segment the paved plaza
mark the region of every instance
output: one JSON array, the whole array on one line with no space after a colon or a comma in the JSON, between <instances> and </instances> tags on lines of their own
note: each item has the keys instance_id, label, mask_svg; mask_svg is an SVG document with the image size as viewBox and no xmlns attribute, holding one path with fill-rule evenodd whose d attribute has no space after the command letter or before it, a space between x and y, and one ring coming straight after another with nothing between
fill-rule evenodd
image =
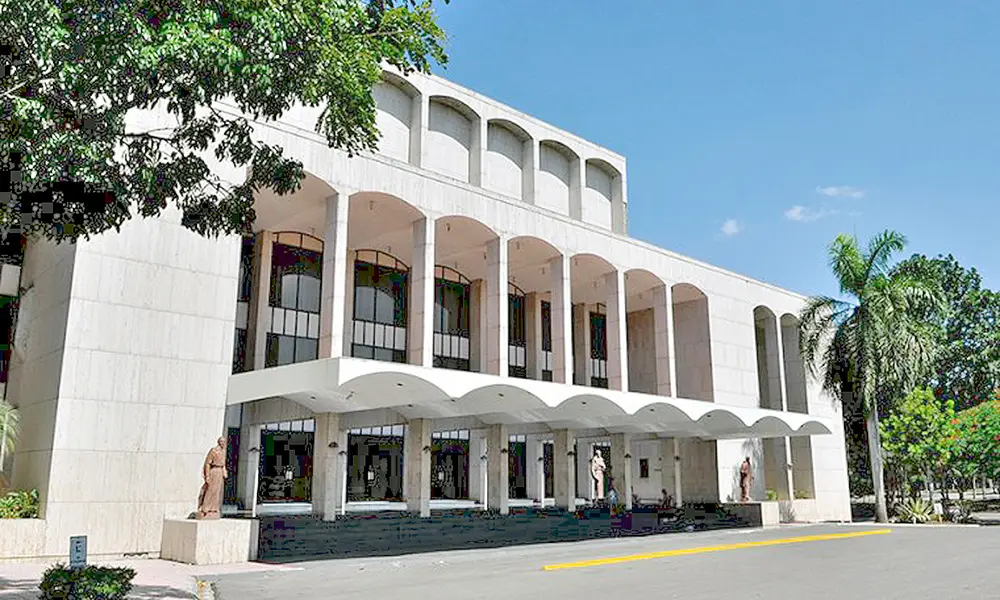
<instances>
[{"instance_id":1,"label":"paved plaza","mask_svg":"<svg viewBox=\"0 0 1000 600\"><path fill-rule=\"evenodd\" d=\"M204 588L199 596L196 579L214 583L215 598L243 600L391 598L405 590L410 599L461 597L468 600L528 596L554 598L644 597L697 599L742 598L837 600L860 598L978 600L996 597L1000 576L995 564L1000 556L1000 530L992 527L835 525L786 526L769 530L736 530L542 545L491 550L469 550L394 557L317 561L280 566L255 563L217 567L193 567L155 560L127 562L138 570L133 598L166 600L211 597ZM38 564L0 564L0 600L37 599L37 580L45 566Z\"/></svg>"}]
</instances>

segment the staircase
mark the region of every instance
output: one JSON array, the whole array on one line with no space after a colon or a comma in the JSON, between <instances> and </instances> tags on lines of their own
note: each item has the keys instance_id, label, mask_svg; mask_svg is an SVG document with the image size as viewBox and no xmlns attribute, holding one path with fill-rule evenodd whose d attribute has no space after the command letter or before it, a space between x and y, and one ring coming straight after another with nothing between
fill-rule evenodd
<instances>
[{"instance_id":1,"label":"staircase","mask_svg":"<svg viewBox=\"0 0 1000 600\"><path fill-rule=\"evenodd\" d=\"M258 560L266 562L286 562L334 558L400 555L422 552L574 541L618 536L639 535L748 526L737 519L711 509L686 507L683 511L666 514L638 510L630 516L613 518L606 509L583 509L574 513L554 508L513 510L505 516L477 511L434 511L429 518L394 511L349 515L328 522L312 516L274 516L261 518Z\"/></svg>"}]
</instances>

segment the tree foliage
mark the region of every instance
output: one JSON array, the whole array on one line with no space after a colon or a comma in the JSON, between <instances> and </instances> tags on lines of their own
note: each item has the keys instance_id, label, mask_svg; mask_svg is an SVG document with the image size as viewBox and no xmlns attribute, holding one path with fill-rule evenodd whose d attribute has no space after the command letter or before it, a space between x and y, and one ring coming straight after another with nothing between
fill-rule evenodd
<instances>
[{"instance_id":1,"label":"tree foliage","mask_svg":"<svg viewBox=\"0 0 1000 600\"><path fill-rule=\"evenodd\" d=\"M896 266L899 272L908 276L925 279L933 278L939 281L947 302L946 310L926 315L926 319L938 326L941 339L940 351L934 362L934 367L926 383L934 387L936 394L941 398L954 400L959 411L990 399L1000 385L1000 293L982 288L982 280L975 268L966 269L951 255L931 258L921 255L915 255Z\"/></svg>"},{"instance_id":2,"label":"tree foliage","mask_svg":"<svg viewBox=\"0 0 1000 600\"><path fill-rule=\"evenodd\" d=\"M893 269L892 258L905 248L906 239L896 232L886 231L871 239L864 249L854 237L841 234L834 240L829 249L830 266L845 300L824 296L810 298L800 316L803 359L812 374L820 377L826 390L839 398L845 398L860 405L866 420L878 521L887 521L878 420L879 406L900 398L924 378L934 358L937 339L936 328L919 317L939 310L943 303L942 293L936 280L912 276Z\"/></svg>"},{"instance_id":3,"label":"tree foliage","mask_svg":"<svg viewBox=\"0 0 1000 600\"><path fill-rule=\"evenodd\" d=\"M954 401L950 400L940 401L930 388L920 388L913 391L896 405L891 415L882 422L880 431L889 462L897 466L905 475L908 481L925 479L928 473L941 474L951 462L953 445L958 433Z\"/></svg>"},{"instance_id":4,"label":"tree foliage","mask_svg":"<svg viewBox=\"0 0 1000 600\"><path fill-rule=\"evenodd\" d=\"M960 412L954 422L957 430L952 440L952 464L958 475L967 478L977 475L1000 480L1000 392L993 399Z\"/></svg>"},{"instance_id":5,"label":"tree foliage","mask_svg":"<svg viewBox=\"0 0 1000 600\"><path fill-rule=\"evenodd\" d=\"M102 1L0 0L0 129L0 159L9 178L0 189L0 230L42 234L58 241L117 229L133 215L158 216L169 204L182 209L184 226L204 235L247 232L254 223L253 192L266 187L282 195L296 189L303 176L301 164L284 156L281 148L255 141L251 121L275 120L295 105L323 107L316 128L331 146L352 154L374 148L378 138L372 92L386 62L405 72L428 70L431 62L445 63L444 34L437 24L431 0L132 0ZM125 115L156 108L166 110L173 124L166 129L128 128ZM249 172L245 181L230 184L211 171L203 157L207 153ZM221 100L236 106L241 116L217 109Z\"/></svg>"}]
</instances>

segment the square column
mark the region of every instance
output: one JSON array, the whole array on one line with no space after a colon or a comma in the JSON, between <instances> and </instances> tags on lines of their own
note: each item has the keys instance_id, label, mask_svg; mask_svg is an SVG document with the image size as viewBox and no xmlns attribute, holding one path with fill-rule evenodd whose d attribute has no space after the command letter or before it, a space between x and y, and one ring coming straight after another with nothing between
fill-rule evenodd
<instances>
[{"instance_id":1,"label":"square column","mask_svg":"<svg viewBox=\"0 0 1000 600\"><path fill-rule=\"evenodd\" d=\"M485 373L502 376L508 376L509 360L508 348L509 344L508 323L509 318L508 273L508 243L502 236L487 244L487 285L486 296L487 323L486 337L487 351L485 355Z\"/></svg>"},{"instance_id":2,"label":"square column","mask_svg":"<svg viewBox=\"0 0 1000 600\"><path fill-rule=\"evenodd\" d=\"M486 484L487 480L486 455L486 439L482 430L470 430L468 466L469 472L468 478L469 482L469 499L485 505L487 502L487 495Z\"/></svg>"},{"instance_id":3,"label":"square column","mask_svg":"<svg viewBox=\"0 0 1000 600\"><path fill-rule=\"evenodd\" d=\"M486 306L486 281L482 279L471 280L469 287L469 318L470 322L469 341L469 359L471 372L480 373L486 373L487 356L489 351L487 345L487 337L486 333L490 326L490 316Z\"/></svg>"},{"instance_id":4,"label":"square column","mask_svg":"<svg viewBox=\"0 0 1000 600\"><path fill-rule=\"evenodd\" d=\"M654 338L656 385L657 394L663 396L672 396L674 378L672 371L673 358L672 347L672 328L670 324L672 319L672 308L670 295L667 286L663 285L654 288L652 295L654 318Z\"/></svg>"},{"instance_id":5,"label":"square column","mask_svg":"<svg viewBox=\"0 0 1000 600\"><path fill-rule=\"evenodd\" d=\"M334 520L338 513L343 513L344 508L343 504L346 488L346 475L347 431L340 430L340 415L336 413L320 413L315 415L314 459L312 485L312 513L327 521Z\"/></svg>"},{"instance_id":6,"label":"square column","mask_svg":"<svg viewBox=\"0 0 1000 600\"><path fill-rule=\"evenodd\" d=\"M240 452L238 472L238 484L242 494L244 510L250 511L251 515L255 515L259 488L260 455L261 436L263 425L249 425L243 424L240 431Z\"/></svg>"},{"instance_id":7,"label":"square column","mask_svg":"<svg viewBox=\"0 0 1000 600\"><path fill-rule=\"evenodd\" d=\"M326 219L324 236L321 295L320 336L318 354L319 358L334 358L343 356L344 346L346 283L348 265L347 248L349 193L338 193L326 198Z\"/></svg>"},{"instance_id":8,"label":"square column","mask_svg":"<svg viewBox=\"0 0 1000 600\"><path fill-rule=\"evenodd\" d=\"M614 390L628 391L629 387L628 378L628 355L624 272L619 269L605 275L605 286L608 291L607 306L607 318L608 384L609 389Z\"/></svg>"},{"instance_id":9,"label":"square column","mask_svg":"<svg viewBox=\"0 0 1000 600\"><path fill-rule=\"evenodd\" d=\"M433 363L433 319L435 280L434 275L435 227L432 218L422 218L413 224L413 263L411 267L409 283L410 287L408 325L408 363L430 368Z\"/></svg>"},{"instance_id":10,"label":"square column","mask_svg":"<svg viewBox=\"0 0 1000 600\"><path fill-rule=\"evenodd\" d=\"M673 288L670 286L664 286L666 300L667 342L667 346L669 357L669 366L670 396L676 398L678 394L677 355L677 349L675 341L675 325L673 305Z\"/></svg>"},{"instance_id":11,"label":"square column","mask_svg":"<svg viewBox=\"0 0 1000 600\"><path fill-rule=\"evenodd\" d=\"M528 379L541 380L544 362L542 352L542 341L543 337L542 322L541 300L537 292L525 293L526 344L526 370Z\"/></svg>"},{"instance_id":12,"label":"square column","mask_svg":"<svg viewBox=\"0 0 1000 600\"><path fill-rule=\"evenodd\" d=\"M624 504L627 510L631 510L633 505L632 496L632 471L631 434L616 433L611 435L611 471L613 479L612 484L618 495L619 502Z\"/></svg>"},{"instance_id":13,"label":"square column","mask_svg":"<svg viewBox=\"0 0 1000 600\"><path fill-rule=\"evenodd\" d=\"M502 515L509 514L509 439L506 425L499 424L490 426L487 432L487 440L488 504L491 509L495 509Z\"/></svg>"},{"instance_id":14,"label":"square column","mask_svg":"<svg viewBox=\"0 0 1000 600\"><path fill-rule=\"evenodd\" d=\"M677 438L673 438L672 442L674 470L674 495L675 503L678 508L682 507L683 503L682 489L682 480L681 476L682 470L682 461L680 440Z\"/></svg>"},{"instance_id":15,"label":"square column","mask_svg":"<svg viewBox=\"0 0 1000 600\"><path fill-rule=\"evenodd\" d=\"M405 477L405 497L408 511L418 513L422 517L430 517L429 503L430 493L431 431L432 427L431 422L425 419L412 419L408 424L405 431L404 446L404 462L407 466Z\"/></svg>"},{"instance_id":16,"label":"square column","mask_svg":"<svg viewBox=\"0 0 1000 600\"><path fill-rule=\"evenodd\" d=\"M545 477L544 468L544 438L536 435L528 435L526 439L526 489L528 497L539 502L540 506L544 506Z\"/></svg>"},{"instance_id":17,"label":"square column","mask_svg":"<svg viewBox=\"0 0 1000 600\"><path fill-rule=\"evenodd\" d=\"M411 108L409 164L419 168L422 164L423 142L427 136L429 113L429 97L425 94L420 93L413 97Z\"/></svg>"},{"instance_id":18,"label":"square column","mask_svg":"<svg viewBox=\"0 0 1000 600\"><path fill-rule=\"evenodd\" d=\"M273 232L263 231L256 235L254 252L255 256L253 273L254 283L248 317L248 341L247 366L253 370L265 369L267 336L270 326L270 320L271 312L269 302L269 298L273 250Z\"/></svg>"},{"instance_id":19,"label":"square column","mask_svg":"<svg viewBox=\"0 0 1000 600\"><path fill-rule=\"evenodd\" d=\"M791 438L785 437L775 440L778 450L777 454L782 462L779 472L782 476L782 484L788 490L788 500L794 499L793 464L791 450ZM780 385L780 399L782 411L788 411L788 405L784 350L782 340L780 319L775 318L774 323L774 330L773 335L775 339L774 345L777 351L777 369Z\"/></svg>"},{"instance_id":20,"label":"square column","mask_svg":"<svg viewBox=\"0 0 1000 600\"><path fill-rule=\"evenodd\" d=\"M550 260L550 267L552 280L551 303L551 334L553 361L553 382L562 383L573 383L573 359L571 334L572 328L571 290L570 285L570 267L568 257L562 255Z\"/></svg>"},{"instance_id":21,"label":"square column","mask_svg":"<svg viewBox=\"0 0 1000 600\"><path fill-rule=\"evenodd\" d=\"M572 305L572 317L573 334L570 341L575 341L575 347L571 353L573 360L575 377L573 383L577 385L590 386L593 375L593 362L591 358L591 344L590 307L584 303Z\"/></svg>"},{"instance_id":22,"label":"square column","mask_svg":"<svg viewBox=\"0 0 1000 600\"><path fill-rule=\"evenodd\" d=\"M540 169L539 150L539 142L536 138L532 137L524 142L522 160L522 201L532 205L536 204L536 184L538 173Z\"/></svg>"},{"instance_id":23,"label":"square column","mask_svg":"<svg viewBox=\"0 0 1000 600\"><path fill-rule=\"evenodd\" d=\"M569 215L571 219L583 221L582 209L584 190L586 186L586 169L585 160L581 157L570 159L569 188Z\"/></svg>"},{"instance_id":24,"label":"square column","mask_svg":"<svg viewBox=\"0 0 1000 600\"><path fill-rule=\"evenodd\" d=\"M554 497L556 506L571 511L575 511L576 505L575 482L575 476L573 456L568 454L573 451L575 441L571 432L565 429L554 431L553 443Z\"/></svg>"}]
</instances>

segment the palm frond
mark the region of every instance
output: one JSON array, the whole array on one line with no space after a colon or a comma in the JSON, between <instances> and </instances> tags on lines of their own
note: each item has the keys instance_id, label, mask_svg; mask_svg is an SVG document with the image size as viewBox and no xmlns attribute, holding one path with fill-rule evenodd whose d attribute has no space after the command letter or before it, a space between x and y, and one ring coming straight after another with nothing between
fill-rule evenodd
<instances>
[{"instance_id":1,"label":"palm frond","mask_svg":"<svg viewBox=\"0 0 1000 600\"><path fill-rule=\"evenodd\" d=\"M865 253L864 282L878 275L886 275L889 268L892 257L903 250L907 242L906 237L896 231L885 230L870 240Z\"/></svg>"},{"instance_id":2,"label":"palm frond","mask_svg":"<svg viewBox=\"0 0 1000 600\"><path fill-rule=\"evenodd\" d=\"M828 249L830 265L842 293L857 297L864 285L865 258L861 251L855 238L846 234L840 234L834 240Z\"/></svg>"}]
</instances>

